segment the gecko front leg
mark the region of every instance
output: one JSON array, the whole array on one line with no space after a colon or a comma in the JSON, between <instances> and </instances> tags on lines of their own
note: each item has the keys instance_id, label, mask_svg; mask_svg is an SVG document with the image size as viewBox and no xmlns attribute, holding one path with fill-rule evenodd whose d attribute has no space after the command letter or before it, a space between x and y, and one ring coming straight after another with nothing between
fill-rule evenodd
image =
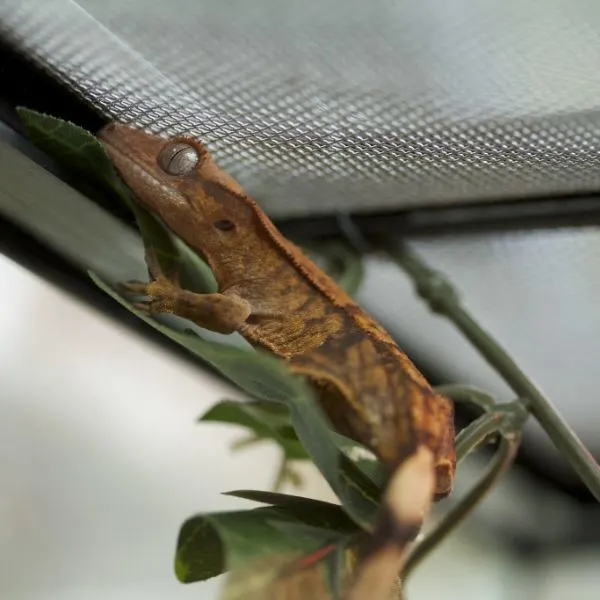
<instances>
[{"instance_id":1,"label":"gecko front leg","mask_svg":"<svg viewBox=\"0 0 600 600\"><path fill-rule=\"evenodd\" d=\"M134 307L152 315L166 313L185 318L201 327L218 333L229 334L238 330L246 321L252 312L252 308L249 302L234 293L219 293L199 294L181 288L179 284L166 276L161 269L154 253L148 252L146 259L152 280L146 283L135 281L120 284L119 289L125 293L140 296L146 296L146 300L134 302Z\"/></svg>"}]
</instances>

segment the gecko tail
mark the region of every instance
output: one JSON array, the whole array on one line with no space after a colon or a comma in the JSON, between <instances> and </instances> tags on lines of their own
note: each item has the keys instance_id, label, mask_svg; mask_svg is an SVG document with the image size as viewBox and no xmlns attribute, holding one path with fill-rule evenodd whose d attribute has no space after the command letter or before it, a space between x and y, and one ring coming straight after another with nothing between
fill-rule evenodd
<instances>
[{"instance_id":1,"label":"gecko tail","mask_svg":"<svg viewBox=\"0 0 600 600\"><path fill-rule=\"evenodd\" d=\"M382 504L382 514L368 545L364 550L354 581L343 600L389 600L393 598L401 598L399 587L399 578L411 544L420 532L423 522L433 504L436 482L435 475L434 454L423 444L397 468L390 479Z\"/></svg>"}]
</instances>

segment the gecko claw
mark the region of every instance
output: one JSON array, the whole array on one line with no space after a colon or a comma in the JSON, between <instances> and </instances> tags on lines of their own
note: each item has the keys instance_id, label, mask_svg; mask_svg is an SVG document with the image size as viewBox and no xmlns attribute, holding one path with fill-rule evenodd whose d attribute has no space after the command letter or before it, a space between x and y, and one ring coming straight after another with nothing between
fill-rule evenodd
<instances>
[{"instance_id":1,"label":"gecko claw","mask_svg":"<svg viewBox=\"0 0 600 600\"><path fill-rule=\"evenodd\" d=\"M121 292L134 295L147 295L147 290L148 282L143 282L135 280L130 281L117 283L116 288Z\"/></svg>"},{"instance_id":2,"label":"gecko claw","mask_svg":"<svg viewBox=\"0 0 600 600\"><path fill-rule=\"evenodd\" d=\"M148 315L152 314L151 313L151 307L149 302L137 302L133 304L134 308Z\"/></svg>"}]
</instances>

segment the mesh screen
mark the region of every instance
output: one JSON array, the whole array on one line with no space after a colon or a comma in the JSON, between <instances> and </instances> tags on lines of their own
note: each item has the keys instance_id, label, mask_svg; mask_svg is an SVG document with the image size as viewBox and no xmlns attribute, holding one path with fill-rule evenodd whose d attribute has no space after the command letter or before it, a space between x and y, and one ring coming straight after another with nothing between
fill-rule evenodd
<instances>
[{"instance_id":1,"label":"mesh screen","mask_svg":"<svg viewBox=\"0 0 600 600\"><path fill-rule=\"evenodd\" d=\"M236 176L272 215L289 216L343 209L372 210L431 204L598 190L600 185L600 4L589 0L423 0L408 2L389 0L305 0L296 3L277 0L171 0L164 2L125 0L0 0L0 33L110 117L159 133L186 133L206 141L222 166Z\"/></svg>"}]
</instances>

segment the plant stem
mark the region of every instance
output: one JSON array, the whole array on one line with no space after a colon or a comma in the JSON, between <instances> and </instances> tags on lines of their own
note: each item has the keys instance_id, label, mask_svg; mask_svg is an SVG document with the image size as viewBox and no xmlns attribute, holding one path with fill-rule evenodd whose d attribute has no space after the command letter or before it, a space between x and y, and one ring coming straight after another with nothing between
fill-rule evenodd
<instances>
[{"instance_id":1,"label":"plant stem","mask_svg":"<svg viewBox=\"0 0 600 600\"><path fill-rule=\"evenodd\" d=\"M458 434L455 443L457 463L464 459L468 454L496 434L501 434L500 445L486 473L475 487L453 508L430 534L415 547L408 559L402 576L404 577L441 543L446 536L459 525L484 497L513 461L517 453L521 437L521 429L527 414L517 401L499 406L492 412L485 413L466 427Z\"/></svg>"},{"instance_id":2,"label":"plant stem","mask_svg":"<svg viewBox=\"0 0 600 600\"><path fill-rule=\"evenodd\" d=\"M444 276L428 267L419 257L404 248L387 249L393 259L413 278L418 294L428 301L432 310L449 318L511 387L527 410L535 417L557 448L566 458L596 498L600 501L600 467L572 429L564 420L550 401L540 389L520 368L510 356L477 322L463 306L456 290Z\"/></svg>"},{"instance_id":3,"label":"plant stem","mask_svg":"<svg viewBox=\"0 0 600 600\"><path fill-rule=\"evenodd\" d=\"M264 441L265 438L260 438L262 437L252 434L250 435L239 439L232 443L230 447L232 451L237 451L245 449L259 442Z\"/></svg>"},{"instance_id":4,"label":"plant stem","mask_svg":"<svg viewBox=\"0 0 600 600\"><path fill-rule=\"evenodd\" d=\"M487 413L481 416L466 427L457 435L455 446L457 464L464 459L470 452L474 450L493 434L498 431L505 417L501 410L497 412Z\"/></svg>"},{"instance_id":5,"label":"plant stem","mask_svg":"<svg viewBox=\"0 0 600 600\"><path fill-rule=\"evenodd\" d=\"M434 530L413 549L404 567L402 576L404 581L421 561L450 533L454 530L481 501L490 490L496 482L512 463L516 455L520 440L519 435L501 438L500 445L486 473L477 484L458 505L451 509Z\"/></svg>"},{"instance_id":6,"label":"plant stem","mask_svg":"<svg viewBox=\"0 0 600 600\"><path fill-rule=\"evenodd\" d=\"M448 384L434 387L436 392L448 397L456 402L471 404L477 407L483 412L489 412L495 409L497 403L491 394L477 388L477 387L465 384Z\"/></svg>"},{"instance_id":7,"label":"plant stem","mask_svg":"<svg viewBox=\"0 0 600 600\"><path fill-rule=\"evenodd\" d=\"M283 452L281 461L280 466L276 475L275 481L273 486L273 490L277 492L281 491L288 477L288 470L289 466L287 458Z\"/></svg>"}]
</instances>

